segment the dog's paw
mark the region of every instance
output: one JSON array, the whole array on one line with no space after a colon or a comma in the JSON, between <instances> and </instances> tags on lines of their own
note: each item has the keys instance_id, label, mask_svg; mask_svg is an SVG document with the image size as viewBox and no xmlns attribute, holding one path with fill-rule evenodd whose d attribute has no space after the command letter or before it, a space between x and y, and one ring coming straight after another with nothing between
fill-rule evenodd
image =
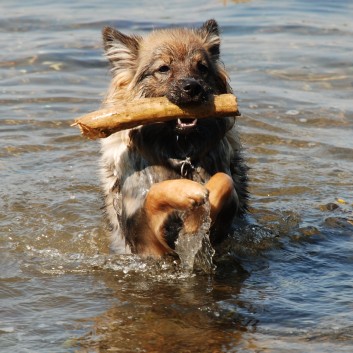
<instances>
[{"instance_id":1,"label":"dog's paw","mask_svg":"<svg viewBox=\"0 0 353 353\"><path fill-rule=\"evenodd\" d=\"M209 191L203 186L201 184L197 184L190 188L185 189L183 197L185 197L185 201L188 205L187 208L192 208L200 206L206 203L208 199L209 195Z\"/></svg>"},{"instance_id":2,"label":"dog's paw","mask_svg":"<svg viewBox=\"0 0 353 353\"><path fill-rule=\"evenodd\" d=\"M153 204L156 209L162 209L165 207L172 208L178 210L188 210L205 204L208 200L209 192L204 186L196 182L186 179L178 179L176 180L170 180L155 184L150 189L148 197L148 201Z\"/></svg>"},{"instance_id":3,"label":"dog's paw","mask_svg":"<svg viewBox=\"0 0 353 353\"><path fill-rule=\"evenodd\" d=\"M202 185L196 182L186 179L182 179L178 180L175 180L168 196L169 201L171 206L180 209L191 209L202 205L206 203L209 195L209 191Z\"/></svg>"}]
</instances>

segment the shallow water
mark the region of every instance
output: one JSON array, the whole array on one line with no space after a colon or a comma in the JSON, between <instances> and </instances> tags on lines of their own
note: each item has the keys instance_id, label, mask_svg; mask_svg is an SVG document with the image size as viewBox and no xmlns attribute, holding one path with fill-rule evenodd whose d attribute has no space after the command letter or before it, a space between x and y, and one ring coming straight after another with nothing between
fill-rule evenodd
<instances>
[{"instance_id":1,"label":"shallow water","mask_svg":"<svg viewBox=\"0 0 353 353\"><path fill-rule=\"evenodd\" d=\"M0 58L1 93L0 98L0 252L0 352L349 352L353 351L353 236L353 115L352 22L353 6L351 1L219 1L215 0L167 2L151 1L63 1L59 2L3 0L0 6L1 53ZM179 268L173 260L155 263L141 260L133 256L117 256L109 253L108 233L100 208L102 204L97 170L99 144L81 138L77 130L70 127L73 118L98 108L109 81L109 69L102 54L100 32L104 25L114 25L123 31L143 34L152 29L174 25L198 25L210 17L216 17L223 29L223 56L242 114L238 121L250 170L252 199L250 219L253 225L238 230L235 242L225 243L225 256L218 260L215 273L195 275Z\"/></svg>"}]
</instances>

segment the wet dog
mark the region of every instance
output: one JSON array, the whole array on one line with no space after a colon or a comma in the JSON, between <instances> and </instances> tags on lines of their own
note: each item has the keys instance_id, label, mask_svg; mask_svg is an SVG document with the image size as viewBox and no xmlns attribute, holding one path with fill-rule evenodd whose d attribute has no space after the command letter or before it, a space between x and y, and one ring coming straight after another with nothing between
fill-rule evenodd
<instances>
[{"instance_id":1,"label":"wet dog","mask_svg":"<svg viewBox=\"0 0 353 353\"><path fill-rule=\"evenodd\" d=\"M234 117L227 118L180 119L170 122L152 124L116 133L102 141L101 173L105 198L106 212L111 224L115 248L122 241L126 251L143 255L158 257L172 252L179 232L183 228L193 233L199 226L200 212L205 204L209 206L211 222L210 240L213 245L220 243L227 235L233 222L244 215L247 208L247 170L241 155L241 147L234 124ZM136 35L126 35L110 27L103 28L104 51L111 65L113 77L104 104L135 100L144 97L166 97L172 102L181 106L201 104L216 95L231 92L226 72L220 60L220 39L218 23L210 19L199 28L194 29L180 28L156 30L143 38Z\"/></svg>"}]
</instances>

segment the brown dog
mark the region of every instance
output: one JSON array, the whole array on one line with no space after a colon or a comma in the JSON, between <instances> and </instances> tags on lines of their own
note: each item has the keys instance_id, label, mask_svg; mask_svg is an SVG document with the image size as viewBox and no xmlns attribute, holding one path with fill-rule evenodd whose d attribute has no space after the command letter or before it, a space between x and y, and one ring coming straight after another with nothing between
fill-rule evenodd
<instances>
[{"instance_id":1,"label":"brown dog","mask_svg":"<svg viewBox=\"0 0 353 353\"><path fill-rule=\"evenodd\" d=\"M102 176L107 214L111 222L116 248L119 241L123 240L124 246L133 253L155 256L173 252L174 243L181 228L186 227L188 231L196 231L202 205L209 203L211 220L210 239L213 245L219 243L228 233L235 217L241 217L247 209L247 169L240 155L241 147L234 126L234 117L197 120L181 119L171 122L152 124L113 134L102 141ZM209 20L197 29L176 28L154 31L145 38L133 35L128 36L110 27L104 28L103 34L105 53L111 64L113 76L112 82L104 104L138 99L142 97L166 97L172 102L179 105L201 104L214 95L231 92L226 73L219 60L220 50L219 28L215 20Z\"/></svg>"}]
</instances>

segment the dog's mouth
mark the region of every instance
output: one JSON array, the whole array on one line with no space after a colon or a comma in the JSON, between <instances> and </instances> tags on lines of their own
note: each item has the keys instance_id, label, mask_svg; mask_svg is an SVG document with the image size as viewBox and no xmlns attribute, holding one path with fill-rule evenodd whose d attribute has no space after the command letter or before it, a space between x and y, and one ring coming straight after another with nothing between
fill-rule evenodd
<instances>
[{"instance_id":1,"label":"dog's mouth","mask_svg":"<svg viewBox=\"0 0 353 353\"><path fill-rule=\"evenodd\" d=\"M192 131L195 127L197 123L197 119L187 118L182 118L184 119L178 118L176 122L176 126L175 128L177 133L182 134L187 134Z\"/></svg>"}]
</instances>

